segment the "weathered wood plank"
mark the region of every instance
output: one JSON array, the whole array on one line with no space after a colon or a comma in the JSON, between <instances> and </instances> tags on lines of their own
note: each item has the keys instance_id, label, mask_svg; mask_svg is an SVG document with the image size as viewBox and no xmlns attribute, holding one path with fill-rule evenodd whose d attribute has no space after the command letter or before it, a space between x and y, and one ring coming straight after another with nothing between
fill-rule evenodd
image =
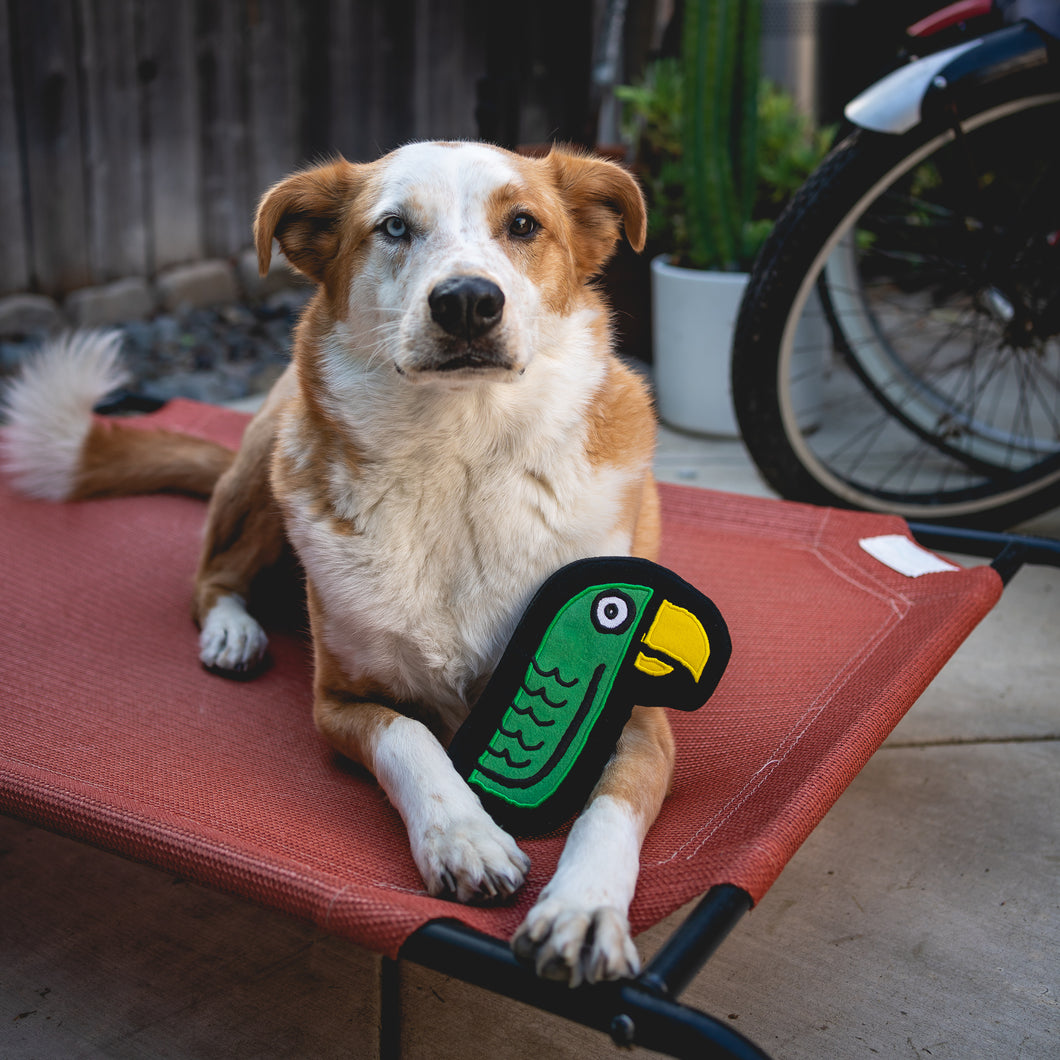
<instances>
[{"instance_id":1,"label":"weathered wood plank","mask_svg":"<svg viewBox=\"0 0 1060 1060\"><path fill-rule=\"evenodd\" d=\"M354 4L334 0L328 6L328 151L336 151L353 160L373 159L412 137L415 72L415 38L416 0L394 0L386 4L373 0L355 0Z\"/></svg>"},{"instance_id":2,"label":"weathered wood plank","mask_svg":"<svg viewBox=\"0 0 1060 1060\"><path fill-rule=\"evenodd\" d=\"M151 272L170 265L202 258L204 251L201 188L201 151L194 55L194 6L189 3L156 3L151 0L138 0L137 57L143 95L147 173L146 212L150 236Z\"/></svg>"},{"instance_id":3,"label":"weathered wood plank","mask_svg":"<svg viewBox=\"0 0 1060 1060\"><path fill-rule=\"evenodd\" d=\"M19 0L10 6L12 39L18 62L18 88L25 130L25 163L31 279L44 294L60 293L91 282L87 250L86 206L76 58L75 7L60 0Z\"/></svg>"},{"instance_id":4,"label":"weathered wood plank","mask_svg":"<svg viewBox=\"0 0 1060 1060\"><path fill-rule=\"evenodd\" d=\"M4 247L0 259L0 293L27 289L30 281L29 262L25 217L27 206L25 201L21 151L19 141L17 107L14 77L12 43L7 5L0 5L0 230L4 235Z\"/></svg>"},{"instance_id":5,"label":"weathered wood plank","mask_svg":"<svg viewBox=\"0 0 1060 1060\"><path fill-rule=\"evenodd\" d=\"M257 0L248 16L247 66L248 88L247 102L250 137L250 193L255 198L299 164L296 128L298 73L296 48L292 46L297 27L295 0Z\"/></svg>"},{"instance_id":6,"label":"weathered wood plank","mask_svg":"<svg viewBox=\"0 0 1060 1060\"><path fill-rule=\"evenodd\" d=\"M199 114L202 148L202 205L206 254L216 257L230 256L249 243L252 209L246 160L249 156L244 52L246 43L245 5L201 0L197 5L196 30L196 69L199 93Z\"/></svg>"},{"instance_id":7,"label":"weathered wood plank","mask_svg":"<svg viewBox=\"0 0 1060 1060\"><path fill-rule=\"evenodd\" d=\"M328 153L338 152L349 158L357 158L360 154L358 140L359 113L364 104L355 93L356 34L364 2L344 2L340 0L331 0L328 6L329 44L327 56L329 79L328 87L330 118Z\"/></svg>"},{"instance_id":8,"label":"weathered wood plank","mask_svg":"<svg viewBox=\"0 0 1060 1060\"><path fill-rule=\"evenodd\" d=\"M411 137L414 123L412 93L415 58L414 40L410 28L414 23L416 0L395 0L391 3L372 3L371 51L365 62L367 76L364 91L371 105L367 117L367 152L372 156L394 148Z\"/></svg>"},{"instance_id":9,"label":"weathered wood plank","mask_svg":"<svg viewBox=\"0 0 1060 1060\"><path fill-rule=\"evenodd\" d=\"M237 4L210 0L6 0L0 4L0 220L6 243L0 266L0 292L31 288L60 295L80 286L159 270L212 255L229 256L248 244L254 206L263 189L299 165L339 151L356 160L372 158L412 138L476 137L476 88L490 50L502 52L513 86L519 77L551 83L523 97L539 121L523 123L557 130L548 93L565 93L570 80L553 60L561 47L545 29L562 20L575 43L559 66L577 66L585 5L553 0L526 7L496 30L502 14L485 0L247 0Z\"/></svg>"},{"instance_id":10,"label":"weathered wood plank","mask_svg":"<svg viewBox=\"0 0 1060 1060\"><path fill-rule=\"evenodd\" d=\"M332 106L330 44L331 0L309 0L296 6L293 37L298 57L296 74L298 99L296 122L300 159L316 159L336 150L331 131Z\"/></svg>"},{"instance_id":11,"label":"weathered wood plank","mask_svg":"<svg viewBox=\"0 0 1060 1060\"><path fill-rule=\"evenodd\" d=\"M84 134L89 264L94 282L144 274L148 271L148 239L145 208L144 163L141 139L140 98L135 57L135 0L80 0L82 35L81 60L83 74L85 127Z\"/></svg>"},{"instance_id":12,"label":"weathered wood plank","mask_svg":"<svg viewBox=\"0 0 1060 1060\"><path fill-rule=\"evenodd\" d=\"M484 70L484 55L480 29L481 20L469 18L469 2L465 0L454 3L447 0L416 0L413 31L416 51L413 67L415 79L414 97L413 136L424 139L473 138L478 134L475 118L476 85Z\"/></svg>"}]
</instances>

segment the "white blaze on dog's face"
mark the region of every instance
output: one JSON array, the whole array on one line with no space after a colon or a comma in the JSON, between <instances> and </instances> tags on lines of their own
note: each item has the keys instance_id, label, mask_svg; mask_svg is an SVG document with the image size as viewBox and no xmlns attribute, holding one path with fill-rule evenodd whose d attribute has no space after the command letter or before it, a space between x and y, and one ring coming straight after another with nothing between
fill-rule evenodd
<instances>
[{"instance_id":1,"label":"white blaze on dog's face","mask_svg":"<svg viewBox=\"0 0 1060 1060\"><path fill-rule=\"evenodd\" d=\"M554 293L541 288L541 261L555 255L554 204L540 187L535 189L500 152L478 145L415 144L390 155L381 172L376 191L365 204L372 232L361 270L350 291L350 328L367 339L363 323L399 338L388 345L397 372L411 381L451 382L518 377L526 368L534 348L533 323L542 316L542 303Z\"/></svg>"},{"instance_id":2,"label":"white blaze on dog's face","mask_svg":"<svg viewBox=\"0 0 1060 1060\"><path fill-rule=\"evenodd\" d=\"M588 281L610 256L624 220L631 243L643 245L643 202L633 178L613 164L560 151L542 159L527 159L490 146L470 143L419 143L404 147L371 164L357 166L341 161L299 174L276 186L264 199L257 221L258 254L266 266L274 232L291 263L324 285L333 329L324 351L330 392L399 380L449 388L520 379L536 352L559 341L558 323L578 309Z\"/></svg>"}]
</instances>

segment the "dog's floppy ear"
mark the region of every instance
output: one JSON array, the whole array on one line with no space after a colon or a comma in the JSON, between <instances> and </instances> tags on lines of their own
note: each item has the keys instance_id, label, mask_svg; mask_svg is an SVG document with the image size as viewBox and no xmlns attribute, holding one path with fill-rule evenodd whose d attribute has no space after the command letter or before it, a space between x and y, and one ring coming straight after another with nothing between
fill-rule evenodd
<instances>
[{"instance_id":1,"label":"dog's floppy ear","mask_svg":"<svg viewBox=\"0 0 1060 1060\"><path fill-rule=\"evenodd\" d=\"M262 198L255 218L254 233L260 271L263 276L268 270L271 259L273 236L277 239L286 258L293 266L317 282L325 282L328 266L336 259L343 237L343 221L364 180L363 167L351 164L340 158L330 163L295 173L272 187Z\"/></svg>"},{"instance_id":2,"label":"dog's floppy ear","mask_svg":"<svg viewBox=\"0 0 1060 1060\"><path fill-rule=\"evenodd\" d=\"M620 218L630 245L638 252L643 249L646 238L647 217L644 197L637 181L625 168L601 158L554 147L545 161L551 168L556 186L562 199L570 211L575 223L575 256L580 278L586 280L596 274L610 258L620 235Z\"/></svg>"}]
</instances>

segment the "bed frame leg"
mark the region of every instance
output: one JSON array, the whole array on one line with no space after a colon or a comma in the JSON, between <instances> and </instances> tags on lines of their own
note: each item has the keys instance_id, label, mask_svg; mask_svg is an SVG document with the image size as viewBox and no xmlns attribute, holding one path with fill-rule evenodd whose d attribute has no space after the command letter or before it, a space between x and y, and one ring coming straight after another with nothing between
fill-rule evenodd
<instances>
[{"instance_id":1,"label":"bed frame leg","mask_svg":"<svg viewBox=\"0 0 1060 1060\"><path fill-rule=\"evenodd\" d=\"M541 979L515 958L506 943L473 930L456 921L431 921L405 941L401 958L606 1033L620 1046L640 1046L666 1055L693 1060L769 1060L769 1056L727 1024L676 1000L679 994L752 903L748 894L735 886L723 885L710 889L676 933L658 952L639 978L572 989L566 985ZM384 1003L384 1016L395 1023L400 1018L397 1002ZM385 1041L398 1043L398 1030L385 1031ZM389 989L385 961L383 987ZM396 974L391 985L397 998Z\"/></svg>"},{"instance_id":2,"label":"bed frame leg","mask_svg":"<svg viewBox=\"0 0 1060 1060\"><path fill-rule=\"evenodd\" d=\"M399 962L384 955L381 960L380 983L379 1035L378 1040L380 1060L399 1060L401 1053L401 991Z\"/></svg>"}]
</instances>

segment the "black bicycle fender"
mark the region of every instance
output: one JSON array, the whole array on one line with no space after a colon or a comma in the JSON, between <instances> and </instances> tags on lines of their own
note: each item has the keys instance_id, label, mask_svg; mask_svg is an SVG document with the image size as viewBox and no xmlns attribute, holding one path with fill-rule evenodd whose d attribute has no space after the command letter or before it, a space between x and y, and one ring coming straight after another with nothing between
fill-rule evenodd
<instances>
[{"instance_id":1,"label":"black bicycle fender","mask_svg":"<svg viewBox=\"0 0 1060 1060\"><path fill-rule=\"evenodd\" d=\"M1060 91L1060 47L1035 27L1021 22L945 51L929 55L896 70L864 91L847 105L845 116L852 124L876 132L903 134L921 123L952 125L954 116L962 117L1017 99Z\"/></svg>"},{"instance_id":2,"label":"black bicycle fender","mask_svg":"<svg viewBox=\"0 0 1060 1060\"><path fill-rule=\"evenodd\" d=\"M921 116L924 121L952 119L954 107L958 116L977 113L986 107L1000 105L1013 100L1060 90L1060 72L1055 61L1051 64L1050 46L1043 34L1029 23L1020 23L997 31L981 39L980 45L959 55L949 63L929 82L921 104Z\"/></svg>"}]
</instances>

